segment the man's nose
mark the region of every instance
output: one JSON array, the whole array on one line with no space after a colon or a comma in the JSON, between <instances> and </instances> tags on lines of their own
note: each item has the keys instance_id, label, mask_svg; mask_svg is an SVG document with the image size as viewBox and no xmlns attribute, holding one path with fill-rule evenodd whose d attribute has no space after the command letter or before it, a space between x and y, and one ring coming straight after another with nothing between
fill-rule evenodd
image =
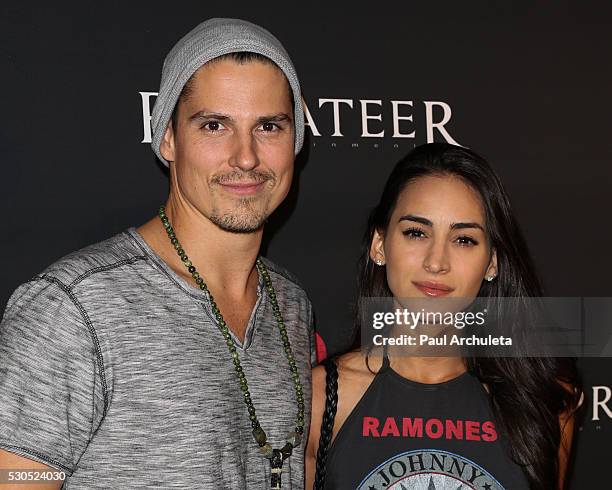
<instances>
[{"instance_id":1,"label":"man's nose","mask_svg":"<svg viewBox=\"0 0 612 490\"><path fill-rule=\"evenodd\" d=\"M255 168L260 164L257 151L257 141L253 134L249 132L250 133L237 134L234 139L231 157L230 156L229 164L231 167L238 168L244 171L248 171Z\"/></svg>"}]
</instances>

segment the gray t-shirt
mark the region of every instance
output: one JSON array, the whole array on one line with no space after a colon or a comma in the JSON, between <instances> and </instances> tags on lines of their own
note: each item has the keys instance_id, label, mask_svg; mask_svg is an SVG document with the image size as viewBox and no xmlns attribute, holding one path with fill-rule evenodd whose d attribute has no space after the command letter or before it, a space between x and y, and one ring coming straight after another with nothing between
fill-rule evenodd
<instances>
[{"instance_id":1,"label":"gray t-shirt","mask_svg":"<svg viewBox=\"0 0 612 490\"><path fill-rule=\"evenodd\" d=\"M0 325L0 447L66 472L67 478L63 488L86 489L179 488L270 488L270 464L259 452L228 349L211 312L207 294L187 283L156 255L133 227L111 238L68 255L20 287L12 294ZM290 371L266 289L260 277L257 302L251 316L243 344L235 340L259 420L273 447L280 448L296 425L297 403ZM313 355L312 310L306 294L290 275L266 260L299 370L306 406L304 434L308 434L311 390L310 369ZM304 440L283 466L283 488L303 489Z\"/></svg>"}]
</instances>

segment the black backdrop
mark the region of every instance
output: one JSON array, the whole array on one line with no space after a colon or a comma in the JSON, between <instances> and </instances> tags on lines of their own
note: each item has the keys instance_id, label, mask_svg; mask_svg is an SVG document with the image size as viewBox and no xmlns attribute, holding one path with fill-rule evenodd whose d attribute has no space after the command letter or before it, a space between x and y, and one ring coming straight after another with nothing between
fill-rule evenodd
<instances>
[{"instance_id":1,"label":"black backdrop","mask_svg":"<svg viewBox=\"0 0 612 490\"><path fill-rule=\"evenodd\" d=\"M147 143L145 101L153 104L164 56L176 40L203 19L217 16L240 17L267 27L284 42L298 70L313 123L298 163L294 191L269 223L264 253L299 276L315 304L318 328L333 353L343 348L350 330L349 312L359 245L367 211L373 206L393 163L416 144L450 138L487 156L507 186L549 296L612 296L608 255L612 242L609 220L608 189L612 178L610 132L612 72L610 61L612 8L603 2L547 2L535 7L532 2L379 2L360 12L357 7L292 3L134 2L71 2L33 2L0 7L2 120L0 142L3 170L0 178L2 279L0 283L0 311L15 287L62 255L149 219L167 194L167 178ZM594 391L601 402L612 385L612 359L585 359L581 360L585 381L585 414L577 432L578 444L571 488L610 487L607 445L612 429L612 402L595 406ZM384 137L365 137L361 119L364 105L368 114L367 131ZM428 136L428 127L449 117L442 128ZM397 104L400 119L394 131L393 100ZM345 99L337 103L339 118L334 118L334 102L323 99Z\"/></svg>"}]
</instances>

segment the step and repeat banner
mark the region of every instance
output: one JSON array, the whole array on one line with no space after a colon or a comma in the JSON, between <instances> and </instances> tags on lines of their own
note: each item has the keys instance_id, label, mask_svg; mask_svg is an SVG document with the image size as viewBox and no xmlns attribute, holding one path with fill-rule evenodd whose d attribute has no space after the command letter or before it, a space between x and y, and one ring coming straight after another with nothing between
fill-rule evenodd
<instances>
[{"instance_id":1,"label":"step and repeat banner","mask_svg":"<svg viewBox=\"0 0 612 490\"><path fill-rule=\"evenodd\" d=\"M612 182L611 95L612 8L602 2L553 2L536 6L531 2L376 2L367 9L311 3L107 2L64 1L59 3L29 2L0 6L2 110L0 200L2 207L0 310L18 285L65 254L151 219L168 192L167 174L151 152L150 114L157 94L163 58L176 41L199 22L209 17L239 17L267 27L284 43L296 66L304 92L307 127L305 146L298 158L292 192L267 225L264 253L299 277L315 307L317 329L331 354L347 348L352 330L351 312L356 281L356 263L368 212L376 202L392 166L416 145L439 140L466 146L484 155L499 173L511 198L549 297L612 297L610 186ZM582 419L578 422L571 488L609 488L608 448L612 437L612 358L580 359L586 398Z\"/></svg>"}]
</instances>

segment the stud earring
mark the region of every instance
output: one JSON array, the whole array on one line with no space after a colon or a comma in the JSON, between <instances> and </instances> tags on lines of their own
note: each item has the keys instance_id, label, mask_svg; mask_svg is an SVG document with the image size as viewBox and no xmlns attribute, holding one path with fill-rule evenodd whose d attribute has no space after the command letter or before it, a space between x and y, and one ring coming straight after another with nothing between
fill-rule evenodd
<instances>
[{"instance_id":1,"label":"stud earring","mask_svg":"<svg viewBox=\"0 0 612 490\"><path fill-rule=\"evenodd\" d=\"M383 265L383 261L379 258L378 257L375 261L375 262L378 266L382 266Z\"/></svg>"},{"instance_id":2,"label":"stud earring","mask_svg":"<svg viewBox=\"0 0 612 490\"><path fill-rule=\"evenodd\" d=\"M496 277L494 276L487 276L485 279L489 282L490 282Z\"/></svg>"}]
</instances>

